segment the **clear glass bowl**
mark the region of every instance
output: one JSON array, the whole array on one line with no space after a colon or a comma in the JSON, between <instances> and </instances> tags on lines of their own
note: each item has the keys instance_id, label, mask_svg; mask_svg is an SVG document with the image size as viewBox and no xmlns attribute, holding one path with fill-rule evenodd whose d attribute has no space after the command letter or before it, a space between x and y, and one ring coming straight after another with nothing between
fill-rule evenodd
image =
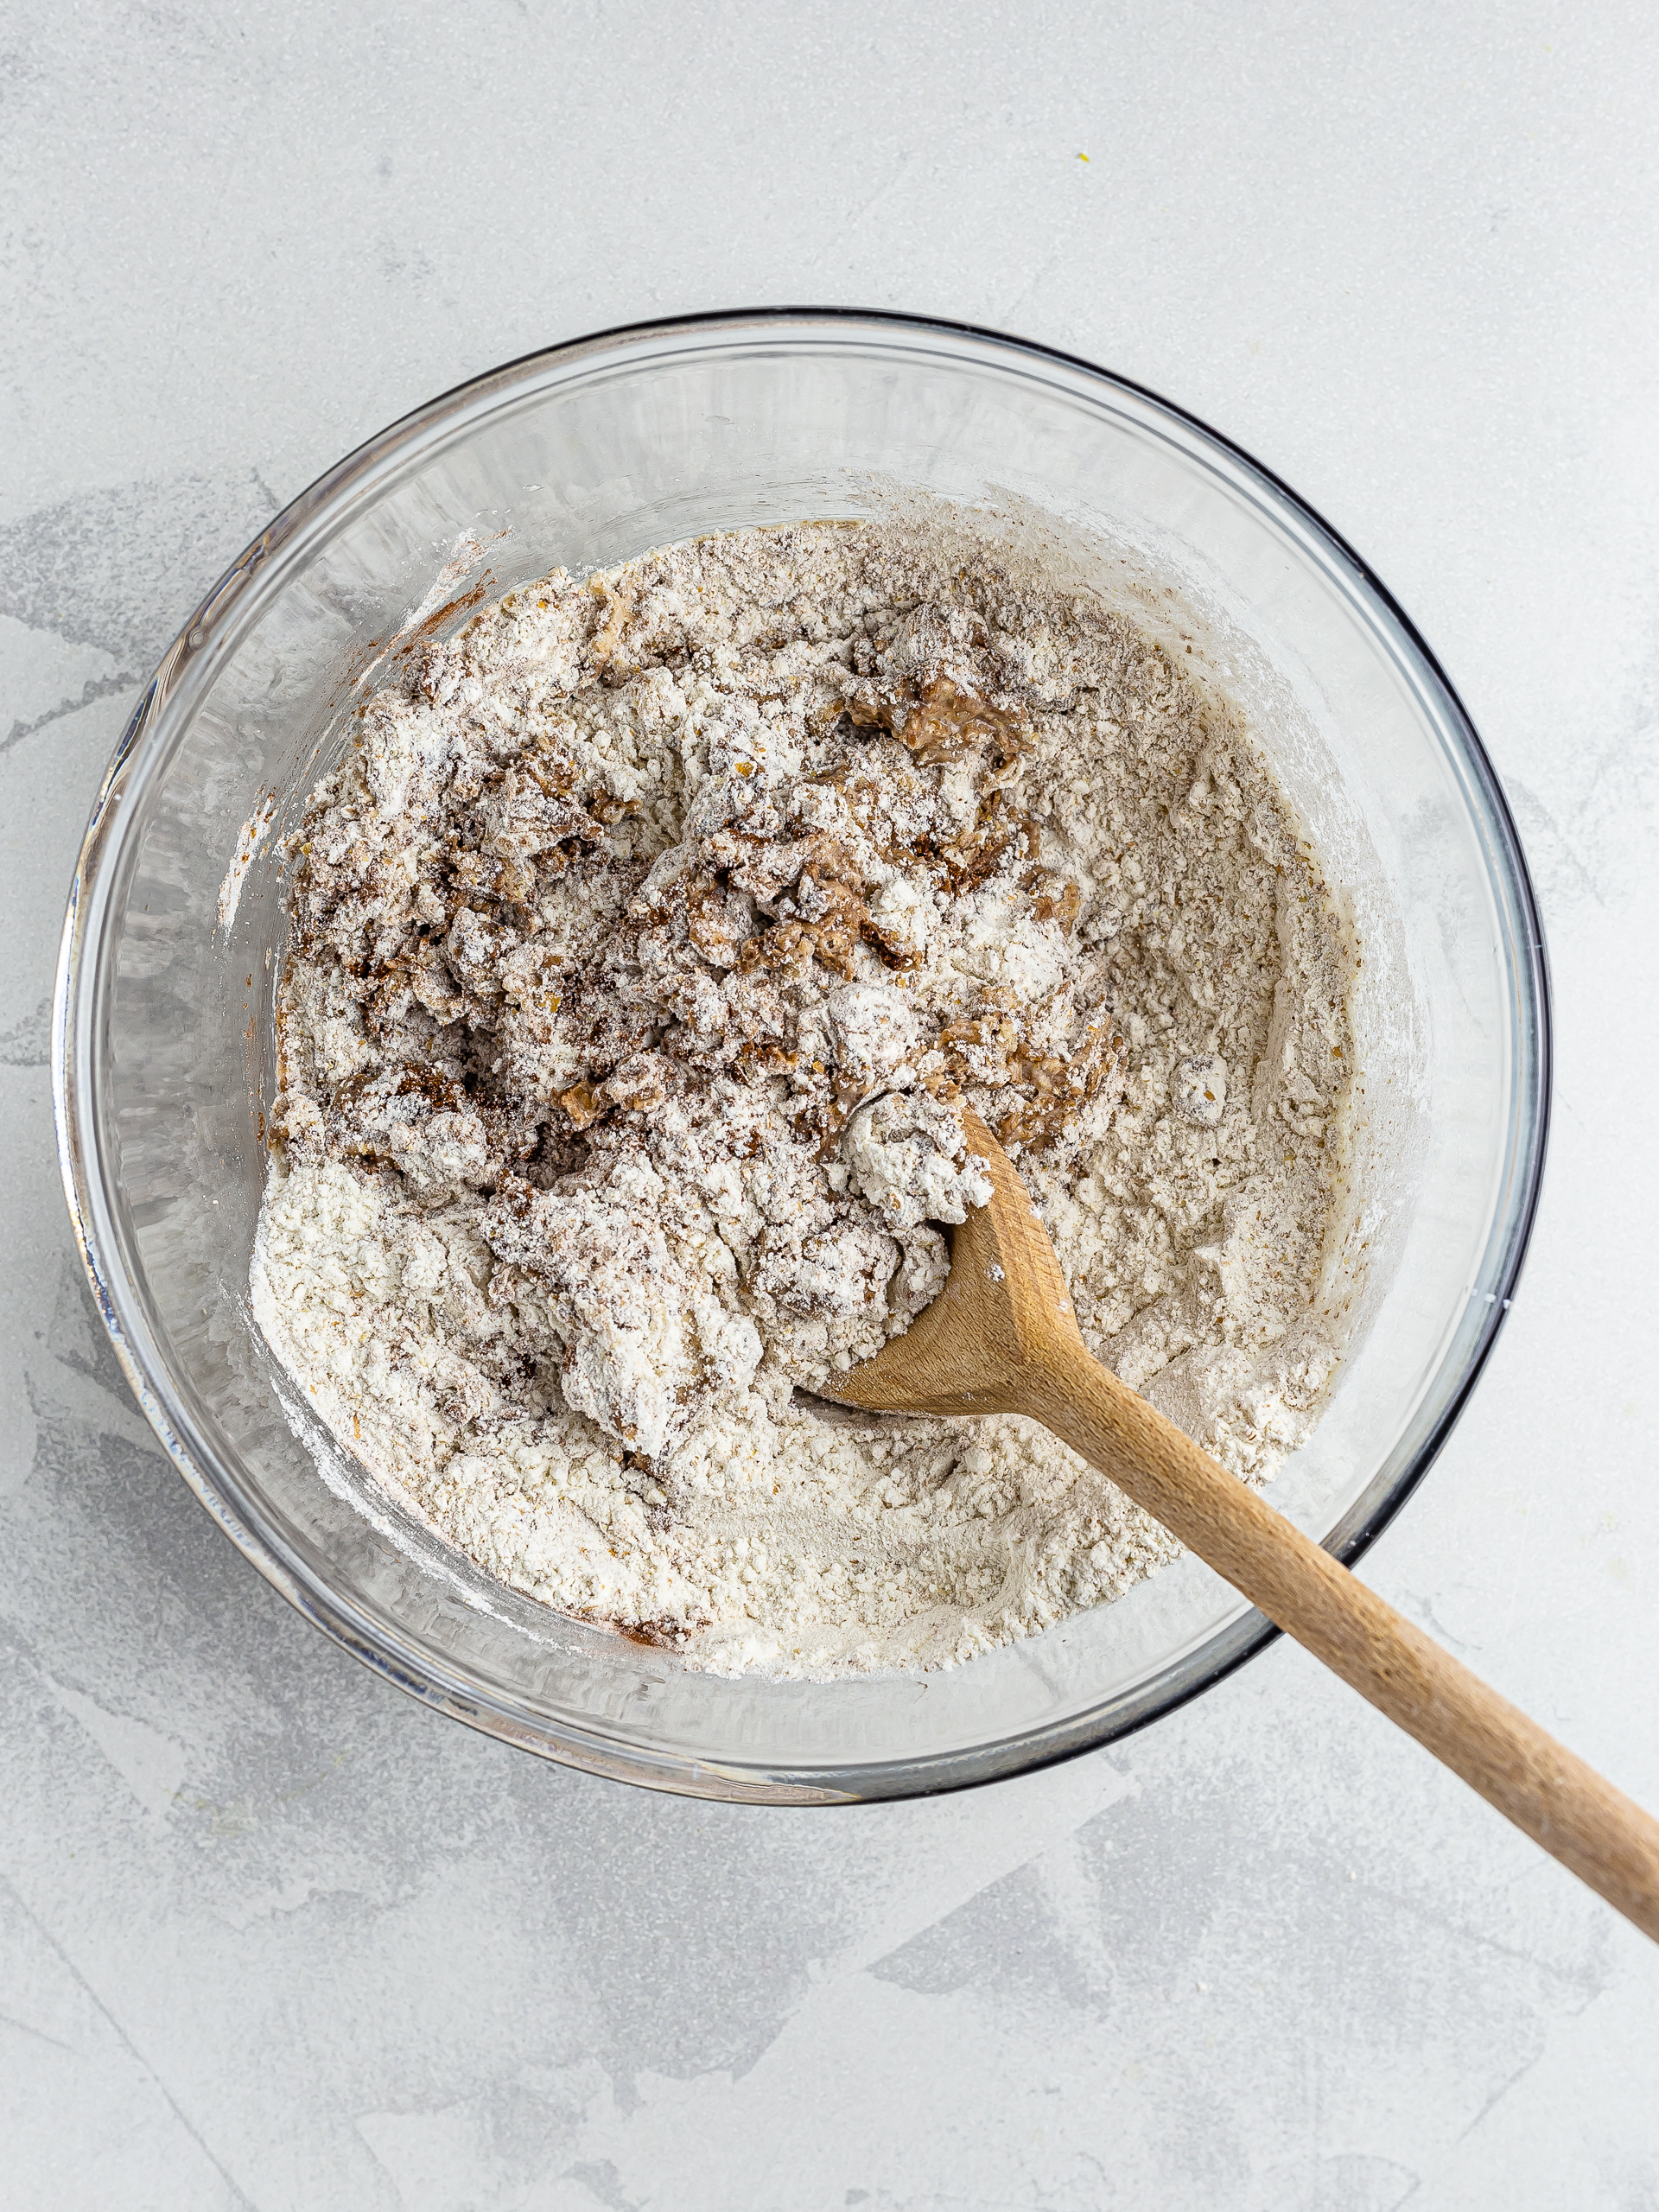
<instances>
[{"instance_id":1,"label":"clear glass bowl","mask_svg":"<svg viewBox=\"0 0 1659 2212\"><path fill-rule=\"evenodd\" d=\"M134 1390L180 1471L237 1546L298 1609L393 1683L486 1731L571 1764L675 1791L764 1802L823 1802L938 1791L1018 1771L1098 1745L1157 1718L1250 1655L1273 1631L1196 1560L1029 1641L943 1674L810 1684L722 1679L517 1597L449 1548L321 1433L251 1323L246 1281L264 1170L264 1114L272 1091L272 1001L284 938L280 842L400 636L448 634L481 601L559 564L580 572L710 528L882 512L903 489L1045 513L1102 590L1242 703L1351 906L1365 951L1354 1013L1365 1082L1353 1138L1357 1203L1323 1294L1356 1332L1316 1437L1274 1482L1274 1499L1344 1560L1357 1557L1430 1464L1490 1348L1521 1262L1541 1171L1548 1101L1548 988L1535 908L1509 811L1467 716L1409 622L1344 544L1267 472L1179 410L1088 365L999 336L901 317L806 310L735 314L610 333L529 358L442 397L371 441L289 507L232 569L169 650L132 717L94 810L73 889L60 960L54 1046L60 1141L68 1200L92 1287Z\"/></svg>"}]
</instances>

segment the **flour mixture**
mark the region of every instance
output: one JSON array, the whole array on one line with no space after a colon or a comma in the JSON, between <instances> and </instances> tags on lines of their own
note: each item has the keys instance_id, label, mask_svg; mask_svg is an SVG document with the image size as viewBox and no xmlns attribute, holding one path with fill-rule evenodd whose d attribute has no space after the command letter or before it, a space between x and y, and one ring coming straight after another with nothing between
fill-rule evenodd
<instances>
[{"instance_id":1,"label":"flour mixture","mask_svg":"<svg viewBox=\"0 0 1659 2212\"><path fill-rule=\"evenodd\" d=\"M304 817L278 1017L283 1083L252 1291L265 1337L344 1444L490 1573L563 1611L617 1625L714 1669L798 1675L953 1662L1116 1596L1173 1553L1172 1541L1044 1431L1014 1419L926 1421L869 1433L823 1426L791 1402L904 1330L944 1282L948 1224L989 1194L957 1119L965 1097L999 1134L1048 1224L1090 1349L1243 1478L1261 1479L1305 1437L1338 1353L1317 1306L1351 1068L1350 944L1273 775L1238 721L1131 625L962 523L753 530L671 547L581 582L559 571L501 600L363 709L351 747Z\"/></svg>"}]
</instances>

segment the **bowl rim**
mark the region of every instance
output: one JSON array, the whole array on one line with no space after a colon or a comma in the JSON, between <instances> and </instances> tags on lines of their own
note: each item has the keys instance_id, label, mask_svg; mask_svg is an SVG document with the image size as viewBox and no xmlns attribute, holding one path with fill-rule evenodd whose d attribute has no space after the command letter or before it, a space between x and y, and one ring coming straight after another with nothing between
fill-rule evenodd
<instances>
[{"instance_id":1,"label":"bowl rim","mask_svg":"<svg viewBox=\"0 0 1659 2212\"><path fill-rule=\"evenodd\" d=\"M516 357L448 388L372 434L291 499L222 573L182 625L142 690L96 795L73 876L57 962L50 1055L59 1162L73 1235L97 1307L130 1389L173 1464L243 1556L305 1618L377 1674L422 1702L554 1762L672 1793L747 1802L844 1803L950 1793L1048 1767L1124 1738L1178 1710L1263 1650L1282 1631L1253 1608L1141 1686L1130 1709L1059 1724L1047 1739L1015 1736L973 1747L980 1771L936 1771L931 1756L879 1763L860 1789L834 1789L780 1770L702 1762L645 1752L571 1723L533 1724L435 1668L430 1656L400 1643L254 1529L225 1491L169 1388L167 1361L143 1355L140 1300L115 1237L99 1231L101 1172L85 982L98 938L86 929L92 891L122 846L123 787L160 715L255 573L308 523L388 458L488 392L539 372L645 340L810 324L952 338L1079 373L1152 408L1211 446L1271 496L1382 610L1440 693L1484 822L1494 873L1504 875L1521 927L1504 948L1510 989L1521 1015L1511 1123L1521 1131L1510 1203L1499 1205L1487 1236L1493 1286L1460 1376L1411 1457L1382 1496L1327 1548L1351 1567L1412 1497L1433 1463L1478 1380L1510 1306L1532 1236L1548 1147L1553 1077L1553 1021L1548 961L1537 899L1512 812L1473 721L1426 638L1372 568L1308 501L1232 439L1149 386L1060 348L963 320L845 306L776 305L714 310L609 326Z\"/></svg>"}]
</instances>

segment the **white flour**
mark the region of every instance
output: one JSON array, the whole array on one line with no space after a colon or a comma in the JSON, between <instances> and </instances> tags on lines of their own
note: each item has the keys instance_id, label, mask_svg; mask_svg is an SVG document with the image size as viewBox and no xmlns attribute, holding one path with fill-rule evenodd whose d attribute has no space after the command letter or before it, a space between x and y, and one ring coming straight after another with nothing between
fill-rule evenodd
<instances>
[{"instance_id":1,"label":"white flour","mask_svg":"<svg viewBox=\"0 0 1659 2212\"><path fill-rule=\"evenodd\" d=\"M340 1439L490 1573L563 1610L619 1624L715 1669L810 1675L957 1661L1119 1593L1173 1552L1164 1534L1044 1432L1009 1419L856 1432L823 1426L790 1402L904 1328L944 1282L946 1223L988 1194L956 1117L965 1096L1008 1147L1050 1229L1090 1348L1242 1475L1261 1479L1305 1437L1337 1353L1313 1319L1352 1055L1345 1006L1352 955L1272 775L1243 732L1123 620L991 552L965 524L751 531L664 550L579 585L561 572L510 595L364 709L353 746L307 812L280 1014L284 1088L252 1285L261 1328Z\"/></svg>"}]
</instances>

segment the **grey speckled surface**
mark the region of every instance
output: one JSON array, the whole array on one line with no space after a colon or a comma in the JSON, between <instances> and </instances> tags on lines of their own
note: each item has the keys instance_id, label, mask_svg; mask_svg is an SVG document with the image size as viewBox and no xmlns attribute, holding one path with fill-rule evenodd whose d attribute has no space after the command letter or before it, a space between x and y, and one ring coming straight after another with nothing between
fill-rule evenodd
<instances>
[{"instance_id":1,"label":"grey speckled surface","mask_svg":"<svg viewBox=\"0 0 1659 2212\"><path fill-rule=\"evenodd\" d=\"M1633 1791L1659 1804L1659 1374L1651 1313L1659 946L1659 95L1653 11L1639 5L950 7L519 6L57 7L16 0L0 66L6 312L0 318L0 912L2 1458L0 1461L0 2084L5 2202L17 2212L306 2207L367 2212L1365 2212L1659 2206L1659 1955L1300 1656L1282 1647L1147 1736L1052 1774L953 1802L844 1815L747 1812L652 1798L544 1767L418 1711L322 1642L219 1539L151 1444L88 1315L52 1159L44 1011L62 894L90 795L140 679L205 585L276 505L386 418L493 362L582 330L671 310L802 297L957 314L1105 360L1224 426L1325 512L1419 618L1483 728L1529 841L1549 925L1560 1021L1556 1141L1533 1256L1499 1351L1440 1467L1365 1567L1378 1587Z\"/></svg>"}]
</instances>

